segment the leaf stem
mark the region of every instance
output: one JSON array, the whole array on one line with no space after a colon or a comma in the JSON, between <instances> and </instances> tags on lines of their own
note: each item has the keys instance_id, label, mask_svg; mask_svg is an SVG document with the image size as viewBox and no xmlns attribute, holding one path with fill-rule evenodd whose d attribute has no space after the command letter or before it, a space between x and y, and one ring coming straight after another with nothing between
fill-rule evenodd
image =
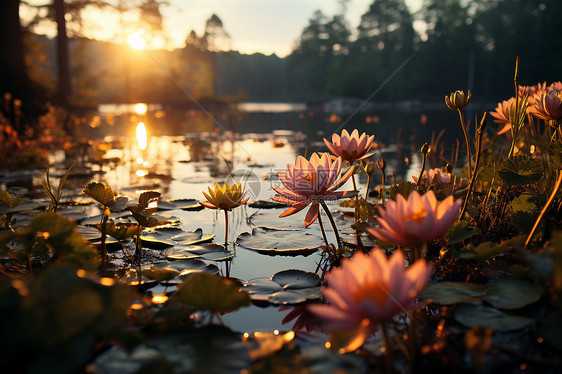
<instances>
[{"instance_id":1,"label":"leaf stem","mask_svg":"<svg viewBox=\"0 0 562 374\"><path fill-rule=\"evenodd\" d=\"M464 134L467 151L468 162L469 180L472 176L472 172L471 161L472 156L471 153L471 149L469 141L469 136L465 121L464 116L462 109L463 108L457 108L458 111L462 129Z\"/></svg>"},{"instance_id":2,"label":"leaf stem","mask_svg":"<svg viewBox=\"0 0 562 374\"><path fill-rule=\"evenodd\" d=\"M484 130L486 123L486 112L485 112L480 123L480 125L477 131L478 135L477 143L476 160L474 170L471 177L468 189L467 195L464 202L463 207L459 216L459 222L463 219L468 203L474 187L475 181L480 160L482 141Z\"/></svg>"}]
</instances>

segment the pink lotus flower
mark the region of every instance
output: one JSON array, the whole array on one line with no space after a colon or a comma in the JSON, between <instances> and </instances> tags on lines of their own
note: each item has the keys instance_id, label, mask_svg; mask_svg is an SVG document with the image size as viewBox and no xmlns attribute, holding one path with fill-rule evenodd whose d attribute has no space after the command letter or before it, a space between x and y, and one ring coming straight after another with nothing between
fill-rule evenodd
<instances>
[{"instance_id":1,"label":"pink lotus flower","mask_svg":"<svg viewBox=\"0 0 562 374\"><path fill-rule=\"evenodd\" d=\"M426 170L423 171L421 183L425 183L428 186L434 184L445 184L451 182L451 173L443 172L440 168L429 169L429 172ZM418 181L418 176L411 176L415 183L419 182Z\"/></svg>"},{"instance_id":2,"label":"pink lotus flower","mask_svg":"<svg viewBox=\"0 0 562 374\"><path fill-rule=\"evenodd\" d=\"M278 193L271 200L286 204L291 204L292 206L282 213L279 217L285 217L296 213L311 205L306 215L305 222L306 228L310 225L317 219L319 211L319 204L327 200L333 200L356 195L358 191L335 191L345 183L352 175L353 168L349 169L344 176L340 177L342 159L339 157L333 161L326 152L320 156L316 153L313 153L309 161L298 155L295 165L287 164L287 171L278 173L280 180L286 188L280 188L272 187Z\"/></svg>"},{"instance_id":3,"label":"pink lotus flower","mask_svg":"<svg viewBox=\"0 0 562 374\"><path fill-rule=\"evenodd\" d=\"M377 328L377 324L388 322L397 314L404 313L419 306L415 299L425 286L431 274L431 266L427 264L425 260L418 260L406 269L405 265L404 256L401 250L396 250L389 259L380 249L373 249L368 255L357 251L352 258L343 259L340 267L334 269L326 275L327 287L322 287L322 293L327 305L319 304L314 304L307 306L310 311L324 320L329 330L342 330L359 329L346 350L352 350L360 347L363 343Z\"/></svg>"},{"instance_id":4,"label":"pink lotus flower","mask_svg":"<svg viewBox=\"0 0 562 374\"><path fill-rule=\"evenodd\" d=\"M350 136L345 128L342 132L341 137L336 134L332 134L332 144L325 137L324 140L325 144L333 155L341 157L345 162L352 163L355 161L366 159L374 154L374 152L368 153L372 146L373 146L374 136L368 136L363 132L360 137L357 129L353 130Z\"/></svg>"},{"instance_id":5,"label":"pink lotus flower","mask_svg":"<svg viewBox=\"0 0 562 374\"><path fill-rule=\"evenodd\" d=\"M453 196L449 196L441 202L437 200L432 190L420 196L417 191L412 191L409 195L407 200L401 195L397 196L396 201L387 201L385 208L378 207L379 213L378 222L380 227L367 227L366 232L386 242L401 246L418 246L429 242L443 235L452 224L457 220L462 203L461 199L454 201Z\"/></svg>"},{"instance_id":6,"label":"pink lotus flower","mask_svg":"<svg viewBox=\"0 0 562 374\"><path fill-rule=\"evenodd\" d=\"M536 94L535 97L534 110L534 116L541 119L547 120L560 121L562 118L562 92L560 91L552 90L547 93L543 91Z\"/></svg>"}]
</instances>

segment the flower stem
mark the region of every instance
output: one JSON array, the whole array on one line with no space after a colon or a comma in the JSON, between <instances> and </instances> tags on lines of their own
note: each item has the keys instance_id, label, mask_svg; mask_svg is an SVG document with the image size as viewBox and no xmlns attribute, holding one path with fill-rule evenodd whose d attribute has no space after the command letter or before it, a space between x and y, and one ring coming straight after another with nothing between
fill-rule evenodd
<instances>
[{"instance_id":1,"label":"flower stem","mask_svg":"<svg viewBox=\"0 0 562 374\"><path fill-rule=\"evenodd\" d=\"M391 340L390 340L384 323L380 323L381 332L381 336L384 344L385 350L384 354L385 360L386 372L389 374L394 373L393 357L393 353L391 345Z\"/></svg>"},{"instance_id":2,"label":"flower stem","mask_svg":"<svg viewBox=\"0 0 562 374\"><path fill-rule=\"evenodd\" d=\"M224 212L225 214L225 243L224 245L225 249L228 249L228 212L225 208Z\"/></svg>"},{"instance_id":3,"label":"flower stem","mask_svg":"<svg viewBox=\"0 0 562 374\"><path fill-rule=\"evenodd\" d=\"M367 184L365 194L365 200L369 199L368 198L369 187L371 178L371 175L368 175Z\"/></svg>"},{"instance_id":4,"label":"flower stem","mask_svg":"<svg viewBox=\"0 0 562 374\"><path fill-rule=\"evenodd\" d=\"M359 194L355 195L354 212L355 224L357 225L359 222L360 212L359 199L358 195ZM356 230L355 229L355 233L357 249L361 250L365 249L361 241L360 235L358 231ZM355 191L358 191L356 185L355 178L355 174L352 174L352 179L353 187ZM351 167L354 168L354 164L350 164ZM341 247L340 243L338 239L338 245ZM337 236L337 231L334 229L336 233Z\"/></svg>"},{"instance_id":5,"label":"flower stem","mask_svg":"<svg viewBox=\"0 0 562 374\"><path fill-rule=\"evenodd\" d=\"M326 213L327 216L330 221L337 242L338 248L342 248L343 246L334 220L325 202L322 202L321 204Z\"/></svg>"},{"instance_id":6,"label":"flower stem","mask_svg":"<svg viewBox=\"0 0 562 374\"><path fill-rule=\"evenodd\" d=\"M479 127L477 131L478 132L476 160L474 171L471 176L469 185L467 195L464 202L463 207L459 216L459 222L463 219L472 191L474 187L475 181L480 160L481 148L482 143L482 139L484 131L483 131L486 124L486 113L484 113Z\"/></svg>"},{"instance_id":7,"label":"flower stem","mask_svg":"<svg viewBox=\"0 0 562 374\"><path fill-rule=\"evenodd\" d=\"M469 141L469 137L463 113L462 108L457 108L458 111L462 129L464 134L467 151L468 162L469 180L472 176L471 155L471 149Z\"/></svg>"},{"instance_id":8,"label":"flower stem","mask_svg":"<svg viewBox=\"0 0 562 374\"><path fill-rule=\"evenodd\" d=\"M326 235L323 225L321 217L321 213L319 210L318 215L318 221L321 231L324 241L325 241L326 249L328 249L329 245Z\"/></svg>"},{"instance_id":9,"label":"flower stem","mask_svg":"<svg viewBox=\"0 0 562 374\"><path fill-rule=\"evenodd\" d=\"M558 177L556 183L550 196L542 210L526 240L525 247L527 247L539 224L549 207L553 201L562 183L562 169L558 169Z\"/></svg>"}]
</instances>

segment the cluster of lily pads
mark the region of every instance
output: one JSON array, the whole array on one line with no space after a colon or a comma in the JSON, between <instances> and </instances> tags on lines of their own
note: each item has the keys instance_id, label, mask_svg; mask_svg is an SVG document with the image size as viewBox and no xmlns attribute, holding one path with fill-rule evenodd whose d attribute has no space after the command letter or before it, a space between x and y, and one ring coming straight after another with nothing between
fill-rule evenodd
<instances>
[{"instance_id":1,"label":"cluster of lily pads","mask_svg":"<svg viewBox=\"0 0 562 374\"><path fill-rule=\"evenodd\" d=\"M68 169L54 190L48 168L43 188L49 197L48 202L18 198L0 189L0 291L2 367L8 370L74 372L89 367L92 372L239 372L243 370L334 370L368 371L378 369L409 371L420 367L473 368L533 365L555 371L561 364L559 354L562 349L562 210L562 128L562 101L561 84L519 87L516 76L515 97L490 113L503 124L498 133L487 129L485 112L474 132L462 113L472 96L459 90L445 97L447 107L458 112L466 146L465 157L443 160L444 168L429 167L432 145L422 146L423 167L411 180L389 185L385 182L385 159L374 160L374 136L344 131L324 140L328 151L299 157L278 175L283 187L275 187L273 199L284 211L260 209L249 218L255 230L240 234L234 243L228 243L229 212L246 204L265 205L248 201L243 183L217 184L202 193L207 201L185 200L161 201L158 191L142 191L134 201L101 182L89 182L78 196L63 197L63 186L72 169ZM229 276L237 245L264 255L306 255L322 251L316 272L290 269L256 279L240 280ZM284 322L296 321L287 331L240 333L226 328L220 316L250 305L291 309ZM220 244L202 230L184 231L178 219L165 213L171 210L195 211L207 208L225 211L225 243ZM362 171L369 176L365 191L359 191L355 178ZM287 234L318 222L319 233ZM316 335L316 344L305 343L302 336ZM296 213L307 210L304 219ZM373 180L381 174L380 185Z\"/></svg>"}]
</instances>

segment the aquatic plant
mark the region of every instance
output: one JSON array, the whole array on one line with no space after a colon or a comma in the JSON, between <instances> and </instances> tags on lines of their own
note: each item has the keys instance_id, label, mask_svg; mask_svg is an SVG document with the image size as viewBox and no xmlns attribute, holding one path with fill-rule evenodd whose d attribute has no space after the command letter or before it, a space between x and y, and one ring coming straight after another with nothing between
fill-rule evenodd
<instances>
[{"instance_id":1,"label":"aquatic plant","mask_svg":"<svg viewBox=\"0 0 562 374\"><path fill-rule=\"evenodd\" d=\"M418 247L431 241L443 235L447 230L458 218L462 200L455 200L452 195L440 202L436 198L434 192L430 190L421 196L417 191L412 191L406 200L402 195L397 195L396 201L387 201L385 208L378 207L380 217L377 217L378 227L365 226L365 231L383 241L403 247ZM419 258L418 250L413 250L414 259Z\"/></svg>"},{"instance_id":2,"label":"aquatic plant","mask_svg":"<svg viewBox=\"0 0 562 374\"><path fill-rule=\"evenodd\" d=\"M394 316L416 308L421 304L416 303L416 298L425 286L431 274L432 269L423 258L406 268L403 253L397 249L389 259L380 249L375 248L368 255L357 251L351 258L343 259L340 267L334 269L324 277L328 286L322 287L322 294L327 304L312 304L308 306L308 310L323 319L326 323L326 328L331 331L346 330L355 330L353 336L342 351L351 351L360 347L380 325L390 322Z\"/></svg>"},{"instance_id":3,"label":"aquatic plant","mask_svg":"<svg viewBox=\"0 0 562 374\"><path fill-rule=\"evenodd\" d=\"M461 125L465 139L467 154L469 174L469 179L472 174L472 165L471 167L472 158L471 145L469 140L470 138L468 131L468 127L465 122L464 116L463 109L469 103L471 96L470 90L467 91L469 92L465 95L464 91L458 90L445 97L445 102L448 108L452 110L457 110L458 112Z\"/></svg>"},{"instance_id":4,"label":"aquatic plant","mask_svg":"<svg viewBox=\"0 0 562 374\"><path fill-rule=\"evenodd\" d=\"M343 161L347 161L350 165L354 162L366 159L374 154L374 152L369 152L374 144L374 135L369 136L365 133L359 134L357 129L353 130L350 135L345 128L340 135L336 134L332 134L332 143L325 138L323 139L325 144L335 157L341 157Z\"/></svg>"},{"instance_id":5,"label":"aquatic plant","mask_svg":"<svg viewBox=\"0 0 562 374\"><path fill-rule=\"evenodd\" d=\"M228 249L228 211L244 204L249 200L249 197L244 199L246 193L240 183L230 185L226 183L221 186L216 182L214 189L208 188L208 194L203 191L203 195L207 198L207 202L200 202L200 204L210 209L220 209L224 211L225 217L225 241L224 248Z\"/></svg>"},{"instance_id":6,"label":"aquatic plant","mask_svg":"<svg viewBox=\"0 0 562 374\"><path fill-rule=\"evenodd\" d=\"M305 218L305 227L310 226L319 216L319 207L322 206L331 221L339 246L342 246L339 236L326 202L357 195L357 191L335 191L340 187L351 177L353 169L349 169L344 175L340 177L342 157L338 157L333 161L329 155L325 153L320 156L316 152L310 156L310 161L298 155L295 165L287 164L287 172L281 171L278 174L280 180L286 188L273 187L273 190L278 194L271 199L281 203L292 205L278 217L285 217L296 213L310 206Z\"/></svg>"}]
</instances>

